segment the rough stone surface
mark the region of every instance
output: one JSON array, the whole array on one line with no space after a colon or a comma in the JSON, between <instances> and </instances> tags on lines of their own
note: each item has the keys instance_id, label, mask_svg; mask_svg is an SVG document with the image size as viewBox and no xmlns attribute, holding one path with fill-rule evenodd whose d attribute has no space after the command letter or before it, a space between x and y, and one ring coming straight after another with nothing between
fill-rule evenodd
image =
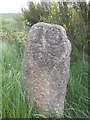
<instances>
[{"instance_id":1,"label":"rough stone surface","mask_svg":"<svg viewBox=\"0 0 90 120\"><path fill-rule=\"evenodd\" d=\"M53 24L49 24L41 22L32 26L29 32L28 39L26 43L24 58L23 65L23 84L28 97L32 98L33 104L36 110L42 114L48 115L46 114L51 113L55 113L58 117L62 116L64 107L64 101L66 93L66 88L69 76L70 56L71 50L71 46L70 42L67 37L66 33L63 27L59 25Z\"/></svg>"}]
</instances>

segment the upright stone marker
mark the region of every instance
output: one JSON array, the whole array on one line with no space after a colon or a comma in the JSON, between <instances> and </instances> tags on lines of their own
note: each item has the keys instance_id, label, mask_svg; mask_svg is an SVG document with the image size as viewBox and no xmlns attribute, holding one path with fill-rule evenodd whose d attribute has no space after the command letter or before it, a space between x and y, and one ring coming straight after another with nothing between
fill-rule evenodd
<instances>
[{"instance_id":1,"label":"upright stone marker","mask_svg":"<svg viewBox=\"0 0 90 120\"><path fill-rule=\"evenodd\" d=\"M71 45L69 40L68 39L65 31L64 28L59 25L53 24L49 24L41 22L32 26L29 32L28 39L26 45L24 57L23 66L23 81L24 87L28 97L32 98L33 104L36 110L42 114L44 114L46 115L50 113L54 113L59 117L61 117L63 113L64 107L64 101L66 93L66 88L69 77L70 56L71 50Z\"/></svg>"}]
</instances>

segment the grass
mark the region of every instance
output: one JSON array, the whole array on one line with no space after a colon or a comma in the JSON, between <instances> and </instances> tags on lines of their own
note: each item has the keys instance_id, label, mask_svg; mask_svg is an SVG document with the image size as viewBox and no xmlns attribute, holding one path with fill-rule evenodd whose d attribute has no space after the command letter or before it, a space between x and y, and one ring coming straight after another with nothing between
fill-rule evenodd
<instances>
[{"instance_id":1,"label":"grass","mask_svg":"<svg viewBox=\"0 0 90 120\"><path fill-rule=\"evenodd\" d=\"M67 116L78 117L78 118L83 117L88 118L88 79L87 70L87 66L88 66L86 61L82 62L84 61L80 61L80 64L78 61L74 63L71 63L71 68L70 79L68 84L68 88L66 98L66 106L65 113L66 111L66 116L69 115Z\"/></svg>"},{"instance_id":2,"label":"grass","mask_svg":"<svg viewBox=\"0 0 90 120\"><path fill-rule=\"evenodd\" d=\"M27 109L25 102L25 100L24 93L23 93L20 81L21 81L21 71L22 57L21 50L17 44L13 43L9 44L7 41L7 45L2 51L2 74L3 72L2 77L2 99L3 97L2 105L3 109L2 107L2 116L8 118L8 117L12 118L25 117L27 113L25 113ZM6 44L6 43L4 43L2 44Z\"/></svg>"},{"instance_id":3,"label":"grass","mask_svg":"<svg viewBox=\"0 0 90 120\"><path fill-rule=\"evenodd\" d=\"M3 41L0 42L0 65L1 71L0 69L0 74L2 77L2 86L0 90L2 95L2 117L5 118L45 118L46 116L39 114L34 110L32 105L30 101L28 104L25 100L25 93L23 89L21 83L22 77L22 62L23 58L24 48L23 44L14 40L15 41L8 41L8 40L4 38ZM86 59L77 59L73 61L73 59L71 60L70 75L70 79L68 83L67 90L67 92L65 102L64 117L75 118L79 118L83 117L87 118L89 113L88 110L88 99L89 101L88 94L88 64ZM12 35L10 38L12 38L13 39ZM17 37L15 39L17 39L18 35ZM0 82L1 84L1 79Z\"/></svg>"}]
</instances>

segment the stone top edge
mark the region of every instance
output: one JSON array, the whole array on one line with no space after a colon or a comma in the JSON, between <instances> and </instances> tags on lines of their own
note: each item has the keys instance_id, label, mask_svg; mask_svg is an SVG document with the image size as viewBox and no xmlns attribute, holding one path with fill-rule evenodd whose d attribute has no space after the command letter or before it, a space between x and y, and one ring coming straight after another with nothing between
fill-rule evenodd
<instances>
[{"instance_id":1,"label":"stone top edge","mask_svg":"<svg viewBox=\"0 0 90 120\"><path fill-rule=\"evenodd\" d=\"M51 26L62 27L61 25L50 23L42 22L38 22L36 23L32 26L37 25L37 26L40 25L44 25Z\"/></svg>"},{"instance_id":2,"label":"stone top edge","mask_svg":"<svg viewBox=\"0 0 90 120\"><path fill-rule=\"evenodd\" d=\"M35 24L30 28L29 33L31 31L37 27L37 28L40 27L46 27L46 30L48 28L52 28L50 29L54 28L60 30L61 32L64 36L63 40L66 42L67 40L67 46L68 44L71 49L71 43L69 39L68 38L66 31L63 27L63 26L57 24L53 24L44 22L39 22Z\"/></svg>"},{"instance_id":3,"label":"stone top edge","mask_svg":"<svg viewBox=\"0 0 90 120\"><path fill-rule=\"evenodd\" d=\"M43 22L39 22L35 24L30 28L32 28L36 26L38 27L41 26L53 27L61 30L62 28L63 30L66 34L66 31L61 25L48 23Z\"/></svg>"},{"instance_id":4,"label":"stone top edge","mask_svg":"<svg viewBox=\"0 0 90 120\"><path fill-rule=\"evenodd\" d=\"M62 34L63 36L64 34L64 38L66 42L67 40L69 44L71 44L69 39L68 38L66 31L63 26L56 24L49 23L43 22L39 22L35 23L29 30L29 34L33 29L40 27L47 28L45 29L52 28L50 29L54 28L60 30L60 31Z\"/></svg>"}]
</instances>

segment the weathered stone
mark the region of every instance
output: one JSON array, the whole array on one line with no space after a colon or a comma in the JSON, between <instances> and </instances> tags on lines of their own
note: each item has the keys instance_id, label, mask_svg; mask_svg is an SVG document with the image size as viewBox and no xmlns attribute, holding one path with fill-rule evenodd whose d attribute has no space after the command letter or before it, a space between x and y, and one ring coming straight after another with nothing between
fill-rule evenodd
<instances>
[{"instance_id":1,"label":"weathered stone","mask_svg":"<svg viewBox=\"0 0 90 120\"><path fill-rule=\"evenodd\" d=\"M55 113L58 117L62 116L64 107L64 101L66 93L66 88L69 76L70 57L71 49L71 45L69 40L68 39L65 31L64 28L59 25L53 24L49 24L41 22L32 26L29 32L28 39L26 43L23 65L23 82L25 90L27 94L31 99L32 97L33 104L36 110L42 114Z\"/></svg>"}]
</instances>

